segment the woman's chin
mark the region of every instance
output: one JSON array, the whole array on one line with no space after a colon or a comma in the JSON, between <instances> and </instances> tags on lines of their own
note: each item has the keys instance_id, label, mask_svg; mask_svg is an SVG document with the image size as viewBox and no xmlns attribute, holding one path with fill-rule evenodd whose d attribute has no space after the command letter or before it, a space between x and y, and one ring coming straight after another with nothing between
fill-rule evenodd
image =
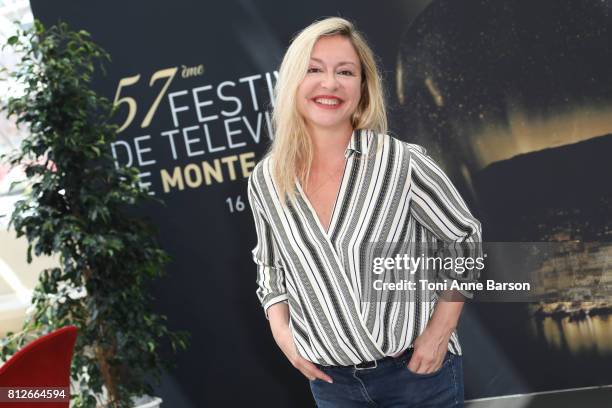
<instances>
[{"instance_id":1,"label":"woman's chin","mask_svg":"<svg viewBox=\"0 0 612 408\"><path fill-rule=\"evenodd\" d=\"M324 118L319 117L315 118L307 118L306 120L311 126L322 129L325 128L333 129L334 128L340 128L346 125L346 124L350 124L350 118L333 118L333 120L329 120L332 118Z\"/></svg>"}]
</instances>

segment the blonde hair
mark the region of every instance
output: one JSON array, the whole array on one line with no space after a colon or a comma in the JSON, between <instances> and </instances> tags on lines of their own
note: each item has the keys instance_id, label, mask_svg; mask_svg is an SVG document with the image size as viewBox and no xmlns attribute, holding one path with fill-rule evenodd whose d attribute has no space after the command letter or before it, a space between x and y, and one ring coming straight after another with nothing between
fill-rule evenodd
<instances>
[{"instance_id":1,"label":"blonde hair","mask_svg":"<svg viewBox=\"0 0 612 408\"><path fill-rule=\"evenodd\" d=\"M360 60L362 75L361 99L352 118L353 129L369 129L382 134L387 133L387 122L384 91L380 74L372 51L361 34L357 31L353 24L345 19L337 17L331 17L315 22L301 31L294 37L283 58L274 90L274 106L272 115L273 141L268 153L271 157L272 175L279 191L281 202L285 203L285 197L296 198L295 177L303 186L308 178L313 154L312 143L307 131L304 119L298 112L296 102L297 89L306 75L312 50L317 40L323 36L340 35L350 40Z\"/></svg>"}]
</instances>

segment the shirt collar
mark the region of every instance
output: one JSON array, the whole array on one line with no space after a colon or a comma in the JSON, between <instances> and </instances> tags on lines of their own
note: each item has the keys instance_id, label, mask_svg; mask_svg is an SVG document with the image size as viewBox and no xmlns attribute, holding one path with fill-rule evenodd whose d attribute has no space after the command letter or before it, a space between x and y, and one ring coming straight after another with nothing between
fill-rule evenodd
<instances>
[{"instance_id":1,"label":"shirt collar","mask_svg":"<svg viewBox=\"0 0 612 408\"><path fill-rule=\"evenodd\" d=\"M352 134L349 144L345 152L345 157L347 157L353 152L354 152L360 155L367 155L368 150L370 141L370 132L365 129L355 129Z\"/></svg>"}]
</instances>

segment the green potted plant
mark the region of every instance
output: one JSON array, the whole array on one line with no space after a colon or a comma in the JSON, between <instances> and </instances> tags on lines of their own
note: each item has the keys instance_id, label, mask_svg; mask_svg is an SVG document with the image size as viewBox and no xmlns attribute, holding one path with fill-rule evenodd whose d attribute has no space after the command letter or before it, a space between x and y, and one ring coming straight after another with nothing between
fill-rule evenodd
<instances>
[{"instance_id":1,"label":"green potted plant","mask_svg":"<svg viewBox=\"0 0 612 408\"><path fill-rule=\"evenodd\" d=\"M115 111L109 100L90 89L96 61L104 73L103 61L110 61L110 56L90 39L86 31L72 31L63 21L47 29L37 19L31 28L17 31L2 48L9 46L22 56L16 70L4 71L22 88L20 95L10 97L2 107L10 117L14 115L18 126L27 126L29 131L19 150L0 157L12 166L23 165L27 179L27 195L17 203L10 219L18 237L25 235L28 240L27 260L31 262L32 254L59 255L60 266L42 271L32 297L32 304L21 332L8 334L1 342L0 357L5 360L31 339L68 324L78 326L79 333L72 365L72 406L93 408L101 405L115 408L155 406L155 401L144 402L135 398L153 394L153 383L159 383L162 371L172 366L160 355L164 346L176 352L187 347L188 333L170 331L166 326L166 316L152 312L152 298L148 285L162 274L170 256L159 247L155 238L156 231L149 221L127 214L137 205L149 200L162 201L154 198L139 184L138 169L117 166L109 147L116 138L117 126L110 122Z\"/></svg>"}]
</instances>

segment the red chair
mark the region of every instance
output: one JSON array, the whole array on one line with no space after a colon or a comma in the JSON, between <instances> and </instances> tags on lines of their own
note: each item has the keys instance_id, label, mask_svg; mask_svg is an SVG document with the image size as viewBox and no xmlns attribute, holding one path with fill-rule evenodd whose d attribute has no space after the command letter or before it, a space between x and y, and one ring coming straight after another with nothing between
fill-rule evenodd
<instances>
[{"instance_id":1,"label":"red chair","mask_svg":"<svg viewBox=\"0 0 612 408\"><path fill-rule=\"evenodd\" d=\"M31 387L70 387L70 375L73 350L77 335L77 328L73 326L66 326L41 337L29 343L13 355L5 364L0 367L0 387L6 388L19 387L24 388ZM0 402L0 408L28 408L32 407L49 408L69 408L69 402L49 402L27 402L20 400L23 402ZM70 397L69 388L66 397Z\"/></svg>"}]
</instances>

